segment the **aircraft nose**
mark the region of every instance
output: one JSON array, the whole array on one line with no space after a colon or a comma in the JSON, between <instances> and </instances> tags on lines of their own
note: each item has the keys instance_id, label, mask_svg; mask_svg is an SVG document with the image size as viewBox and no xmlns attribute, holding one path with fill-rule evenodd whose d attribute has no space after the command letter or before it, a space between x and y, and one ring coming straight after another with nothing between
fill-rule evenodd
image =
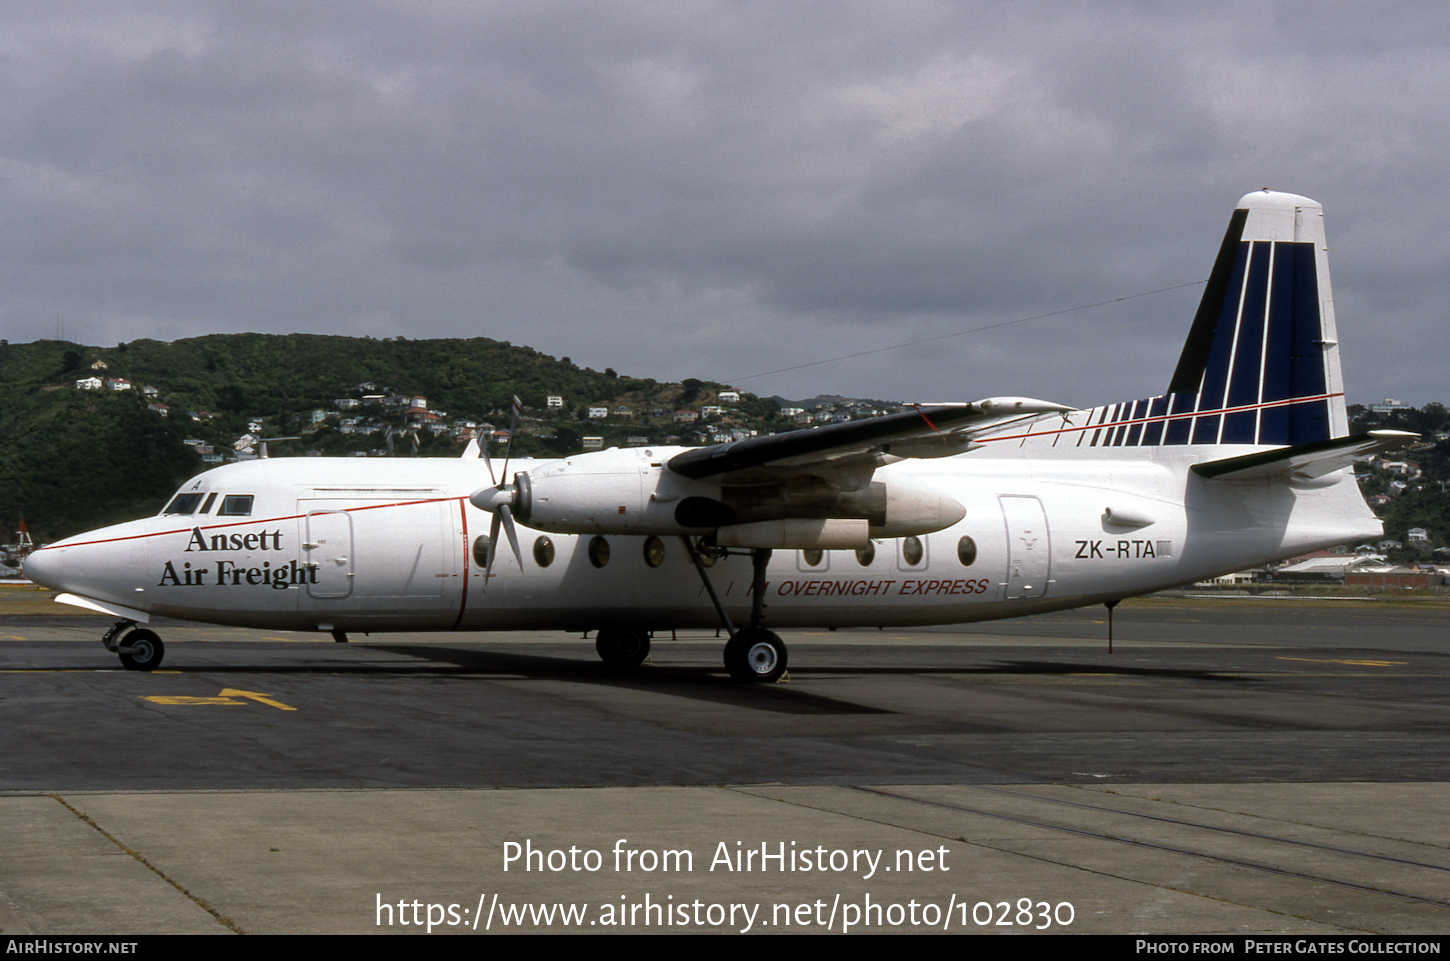
<instances>
[{"instance_id":1,"label":"aircraft nose","mask_svg":"<svg viewBox=\"0 0 1450 961\"><path fill-rule=\"evenodd\" d=\"M63 569L62 551L55 549L42 549L33 552L24 559L23 566L23 574L32 581L45 587L57 590L64 590L61 580Z\"/></svg>"}]
</instances>

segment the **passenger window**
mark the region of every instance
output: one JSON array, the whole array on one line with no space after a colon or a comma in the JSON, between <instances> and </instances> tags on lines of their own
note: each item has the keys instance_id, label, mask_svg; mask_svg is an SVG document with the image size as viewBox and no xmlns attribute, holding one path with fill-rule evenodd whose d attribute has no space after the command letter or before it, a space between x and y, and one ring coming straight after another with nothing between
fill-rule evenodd
<instances>
[{"instance_id":1,"label":"passenger window","mask_svg":"<svg viewBox=\"0 0 1450 961\"><path fill-rule=\"evenodd\" d=\"M915 535L911 535L901 541L900 551L901 565L903 569L914 569L922 565L925 559L925 547L923 541Z\"/></svg>"},{"instance_id":2,"label":"passenger window","mask_svg":"<svg viewBox=\"0 0 1450 961\"><path fill-rule=\"evenodd\" d=\"M601 536L595 536L589 541L587 553L591 564L597 568L602 568L608 563L610 556L610 547L607 541Z\"/></svg>"},{"instance_id":3,"label":"passenger window","mask_svg":"<svg viewBox=\"0 0 1450 961\"><path fill-rule=\"evenodd\" d=\"M959 560L963 567L970 567L975 561L977 554L977 548L973 539L968 536L964 536L959 541L957 551Z\"/></svg>"},{"instance_id":4,"label":"passenger window","mask_svg":"<svg viewBox=\"0 0 1450 961\"><path fill-rule=\"evenodd\" d=\"M224 495L221 506L218 512L218 516L250 516L252 511L254 495Z\"/></svg>"},{"instance_id":5,"label":"passenger window","mask_svg":"<svg viewBox=\"0 0 1450 961\"><path fill-rule=\"evenodd\" d=\"M164 510L162 514L179 514L188 515L195 512L198 504L202 501L203 495L199 493L183 493L176 496Z\"/></svg>"}]
</instances>

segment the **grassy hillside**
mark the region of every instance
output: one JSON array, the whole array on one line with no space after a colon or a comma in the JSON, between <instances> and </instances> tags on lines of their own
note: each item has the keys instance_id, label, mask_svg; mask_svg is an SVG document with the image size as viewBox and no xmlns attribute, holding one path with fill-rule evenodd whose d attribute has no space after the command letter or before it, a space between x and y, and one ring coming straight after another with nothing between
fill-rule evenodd
<instances>
[{"instance_id":1,"label":"grassy hillside","mask_svg":"<svg viewBox=\"0 0 1450 961\"><path fill-rule=\"evenodd\" d=\"M403 411L374 403L355 410L368 425L361 433L342 433L335 402L362 397L361 384L373 383L376 393L423 395L431 410L506 426L511 396L519 395L530 418L515 447L516 454L577 452L583 434L597 434L619 444L631 433L657 437L667 428L663 419L604 422L585 419L588 406L628 404L643 409L709 402L715 390L699 381L671 385L586 369L528 348L482 338L433 340L351 338L338 336L237 334L208 336L166 343L144 339L104 349L53 341L0 345L0 540L6 540L23 514L37 542L50 541L103 524L155 512L182 481L207 466L183 440L191 437L227 451L253 420L270 436L304 434L304 441L273 445L273 456L298 456L308 449L336 455L382 448L386 429L403 430ZM416 431L423 455L457 455L462 444L453 435ZM76 380L91 376L129 379L132 391L77 390ZM770 404L752 398L740 407L768 415ZM311 411L327 409L335 414L326 423L312 424ZM563 395L565 408L547 410L547 395ZM170 407L166 417L147 407L158 401ZM410 439L398 441L400 454L412 450ZM155 396L141 396L143 385L156 388Z\"/></svg>"}]
</instances>

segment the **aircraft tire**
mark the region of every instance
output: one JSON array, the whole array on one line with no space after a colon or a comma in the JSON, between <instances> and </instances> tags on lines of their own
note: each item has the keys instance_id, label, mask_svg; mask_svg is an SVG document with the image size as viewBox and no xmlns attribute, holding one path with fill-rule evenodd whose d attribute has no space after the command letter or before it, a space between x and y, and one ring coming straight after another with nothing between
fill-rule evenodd
<instances>
[{"instance_id":1,"label":"aircraft tire","mask_svg":"<svg viewBox=\"0 0 1450 961\"><path fill-rule=\"evenodd\" d=\"M787 649L780 637L773 632L762 628L746 628L736 633L724 647L724 664L733 680L745 682L773 682L779 680L785 672L787 664Z\"/></svg>"},{"instance_id":2,"label":"aircraft tire","mask_svg":"<svg viewBox=\"0 0 1450 961\"><path fill-rule=\"evenodd\" d=\"M131 670L150 671L160 666L164 656L164 645L156 633L144 628L131 631L122 639L121 646L134 649L131 653L123 652L118 654L123 667Z\"/></svg>"},{"instance_id":3,"label":"aircraft tire","mask_svg":"<svg viewBox=\"0 0 1450 961\"><path fill-rule=\"evenodd\" d=\"M596 636L596 649L602 661L610 667L625 668L637 667L648 657L650 650L650 634L647 630L626 629L622 630L600 630Z\"/></svg>"}]
</instances>

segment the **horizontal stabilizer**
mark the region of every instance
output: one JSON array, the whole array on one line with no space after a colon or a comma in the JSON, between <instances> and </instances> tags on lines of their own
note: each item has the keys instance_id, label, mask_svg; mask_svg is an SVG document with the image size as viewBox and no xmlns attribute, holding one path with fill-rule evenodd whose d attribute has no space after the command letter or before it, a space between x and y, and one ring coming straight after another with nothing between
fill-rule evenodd
<instances>
[{"instance_id":1,"label":"horizontal stabilizer","mask_svg":"<svg viewBox=\"0 0 1450 961\"><path fill-rule=\"evenodd\" d=\"M1283 475L1301 479L1316 478L1344 468L1373 454L1400 447L1420 436L1414 433L1394 430L1376 430L1346 437L1281 448L1195 464L1191 468L1194 473L1207 478L1227 480L1251 480Z\"/></svg>"}]
</instances>

